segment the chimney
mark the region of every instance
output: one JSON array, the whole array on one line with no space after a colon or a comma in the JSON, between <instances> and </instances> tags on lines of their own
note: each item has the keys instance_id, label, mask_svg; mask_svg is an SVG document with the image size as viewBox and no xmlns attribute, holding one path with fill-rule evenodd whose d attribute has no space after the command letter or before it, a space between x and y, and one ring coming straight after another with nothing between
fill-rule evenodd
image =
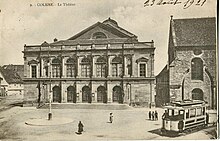
<instances>
[{"instance_id":1,"label":"chimney","mask_svg":"<svg viewBox=\"0 0 220 141\"><path fill-rule=\"evenodd\" d=\"M57 42L59 40L56 38L54 38L54 42Z\"/></svg>"}]
</instances>

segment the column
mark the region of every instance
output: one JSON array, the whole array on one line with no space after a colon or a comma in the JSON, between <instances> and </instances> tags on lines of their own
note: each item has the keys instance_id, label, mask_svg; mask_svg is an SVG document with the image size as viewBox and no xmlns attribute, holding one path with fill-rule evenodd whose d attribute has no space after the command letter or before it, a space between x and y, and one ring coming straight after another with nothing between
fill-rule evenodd
<instances>
[{"instance_id":1,"label":"column","mask_svg":"<svg viewBox=\"0 0 220 141\"><path fill-rule=\"evenodd\" d=\"M77 57L77 78L81 77L81 67L80 63L82 59L82 57L78 56Z\"/></svg>"},{"instance_id":2,"label":"column","mask_svg":"<svg viewBox=\"0 0 220 141\"><path fill-rule=\"evenodd\" d=\"M62 78L66 77L65 76L65 58L63 56L62 61Z\"/></svg>"},{"instance_id":3,"label":"column","mask_svg":"<svg viewBox=\"0 0 220 141\"><path fill-rule=\"evenodd\" d=\"M131 70L132 68L132 72L131 76L134 77L135 75L135 62L134 55L132 55L131 58L131 63L132 67Z\"/></svg>"},{"instance_id":4,"label":"column","mask_svg":"<svg viewBox=\"0 0 220 141\"><path fill-rule=\"evenodd\" d=\"M155 76L154 75L154 54L151 54L151 62L152 60L151 67L151 77Z\"/></svg>"},{"instance_id":5,"label":"column","mask_svg":"<svg viewBox=\"0 0 220 141\"><path fill-rule=\"evenodd\" d=\"M44 77L45 76L44 69L44 62L42 58L40 59L41 63L41 71L40 69L41 73L41 77Z\"/></svg>"},{"instance_id":6,"label":"column","mask_svg":"<svg viewBox=\"0 0 220 141\"><path fill-rule=\"evenodd\" d=\"M93 72L92 77L96 77L96 67L95 63L97 58L97 56L92 56L93 61L92 59L93 66L92 70L93 68L92 72L92 74Z\"/></svg>"},{"instance_id":7,"label":"column","mask_svg":"<svg viewBox=\"0 0 220 141\"><path fill-rule=\"evenodd\" d=\"M91 85L90 88L91 86L92 99L92 103L98 102L97 101L96 90L95 83L94 85L91 81Z\"/></svg>"},{"instance_id":8,"label":"column","mask_svg":"<svg viewBox=\"0 0 220 141\"><path fill-rule=\"evenodd\" d=\"M52 77L52 59L54 58L49 58L49 63L48 70L49 72L48 73L49 77L53 78Z\"/></svg>"},{"instance_id":9,"label":"column","mask_svg":"<svg viewBox=\"0 0 220 141\"><path fill-rule=\"evenodd\" d=\"M128 57L124 56L124 77L128 77L128 73L127 62L127 58Z\"/></svg>"},{"instance_id":10,"label":"column","mask_svg":"<svg viewBox=\"0 0 220 141\"><path fill-rule=\"evenodd\" d=\"M81 85L76 83L76 89L77 99L77 103L81 103L82 101L82 90Z\"/></svg>"},{"instance_id":11,"label":"column","mask_svg":"<svg viewBox=\"0 0 220 141\"><path fill-rule=\"evenodd\" d=\"M108 56L108 77L111 77L112 75L112 70L111 67L112 69L111 65L111 61L113 57L114 56Z\"/></svg>"},{"instance_id":12,"label":"column","mask_svg":"<svg viewBox=\"0 0 220 141\"><path fill-rule=\"evenodd\" d=\"M107 84L107 91L108 103L112 103L113 102L112 97L112 89L111 84Z\"/></svg>"},{"instance_id":13,"label":"column","mask_svg":"<svg viewBox=\"0 0 220 141\"><path fill-rule=\"evenodd\" d=\"M65 86L65 82L61 82L61 103L66 103L67 101L67 94Z\"/></svg>"}]
</instances>

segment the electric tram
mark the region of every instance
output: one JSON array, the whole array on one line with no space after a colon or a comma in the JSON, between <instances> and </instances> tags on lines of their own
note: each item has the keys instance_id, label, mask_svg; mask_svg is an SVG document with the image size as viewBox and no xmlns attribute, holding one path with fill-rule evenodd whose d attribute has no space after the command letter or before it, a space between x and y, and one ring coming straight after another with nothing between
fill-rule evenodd
<instances>
[{"instance_id":1,"label":"electric tram","mask_svg":"<svg viewBox=\"0 0 220 141\"><path fill-rule=\"evenodd\" d=\"M173 103L169 106L165 106L166 109L165 112L162 117L162 126L161 130L163 133L168 131L179 132L177 133L182 132L196 128L204 127L207 124L208 120L208 116L206 112L206 108L205 103L204 101L196 100L187 100L189 101L175 102Z\"/></svg>"}]
</instances>

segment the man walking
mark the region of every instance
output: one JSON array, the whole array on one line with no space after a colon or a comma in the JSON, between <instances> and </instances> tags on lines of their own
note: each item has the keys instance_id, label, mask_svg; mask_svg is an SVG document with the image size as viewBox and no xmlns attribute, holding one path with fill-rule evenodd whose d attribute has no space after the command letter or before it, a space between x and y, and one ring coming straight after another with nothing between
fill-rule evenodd
<instances>
[{"instance_id":1,"label":"man walking","mask_svg":"<svg viewBox=\"0 0 220 141\"><path fill-rule=\"evenodd\" d=\"M155 113L155 120L158 120L158 114L156 110Z\"/></svg>"},{"instance_id":2,"label":"man walking","mask_svg":"<svg viewBox=\"0 0 220 141\"><path fill-rule=\"evenodd\" d=\"M149 111L149 115L147 116L149 116L149 120L151 120L151 111Z\"/></svg>"},{"instance_id":3,"label":"man walking","mask_svg":"<svg viewBox=\"0 0 220 141\"><path fill-rule=\"evenodd\" d=\"M113 121L113 114L111 112L110 115L109 120L111 124Z\"/></svg>"}]
</instances>

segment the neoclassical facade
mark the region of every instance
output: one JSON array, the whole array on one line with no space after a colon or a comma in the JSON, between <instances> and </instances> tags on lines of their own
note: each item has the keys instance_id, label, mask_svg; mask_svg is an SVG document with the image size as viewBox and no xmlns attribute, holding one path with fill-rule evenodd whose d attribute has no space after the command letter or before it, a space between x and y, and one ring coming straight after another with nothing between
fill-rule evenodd
<instances>
[{"instance_id":1,"label":"neoclassical facade","mask_svg":"<svg viewBox=\"0 0 220 141\"><path fill-rule=\"evenodd\" d=\"M39 45L25 45L24 48L24 101L34 101L40 98L43 101L47 101L51 98L53 103L123 103L132 104L132 103L148 105L154 104L154 83L155 79L154 74L154 51L155 49L153 41L147 42L139 42L137 36L118 26L116 21L109 18L103 22L98 22L70 38L66 40L60 40L54 39L54 43L49 43L45 42Z\"/></svg>"}]
</instances>

